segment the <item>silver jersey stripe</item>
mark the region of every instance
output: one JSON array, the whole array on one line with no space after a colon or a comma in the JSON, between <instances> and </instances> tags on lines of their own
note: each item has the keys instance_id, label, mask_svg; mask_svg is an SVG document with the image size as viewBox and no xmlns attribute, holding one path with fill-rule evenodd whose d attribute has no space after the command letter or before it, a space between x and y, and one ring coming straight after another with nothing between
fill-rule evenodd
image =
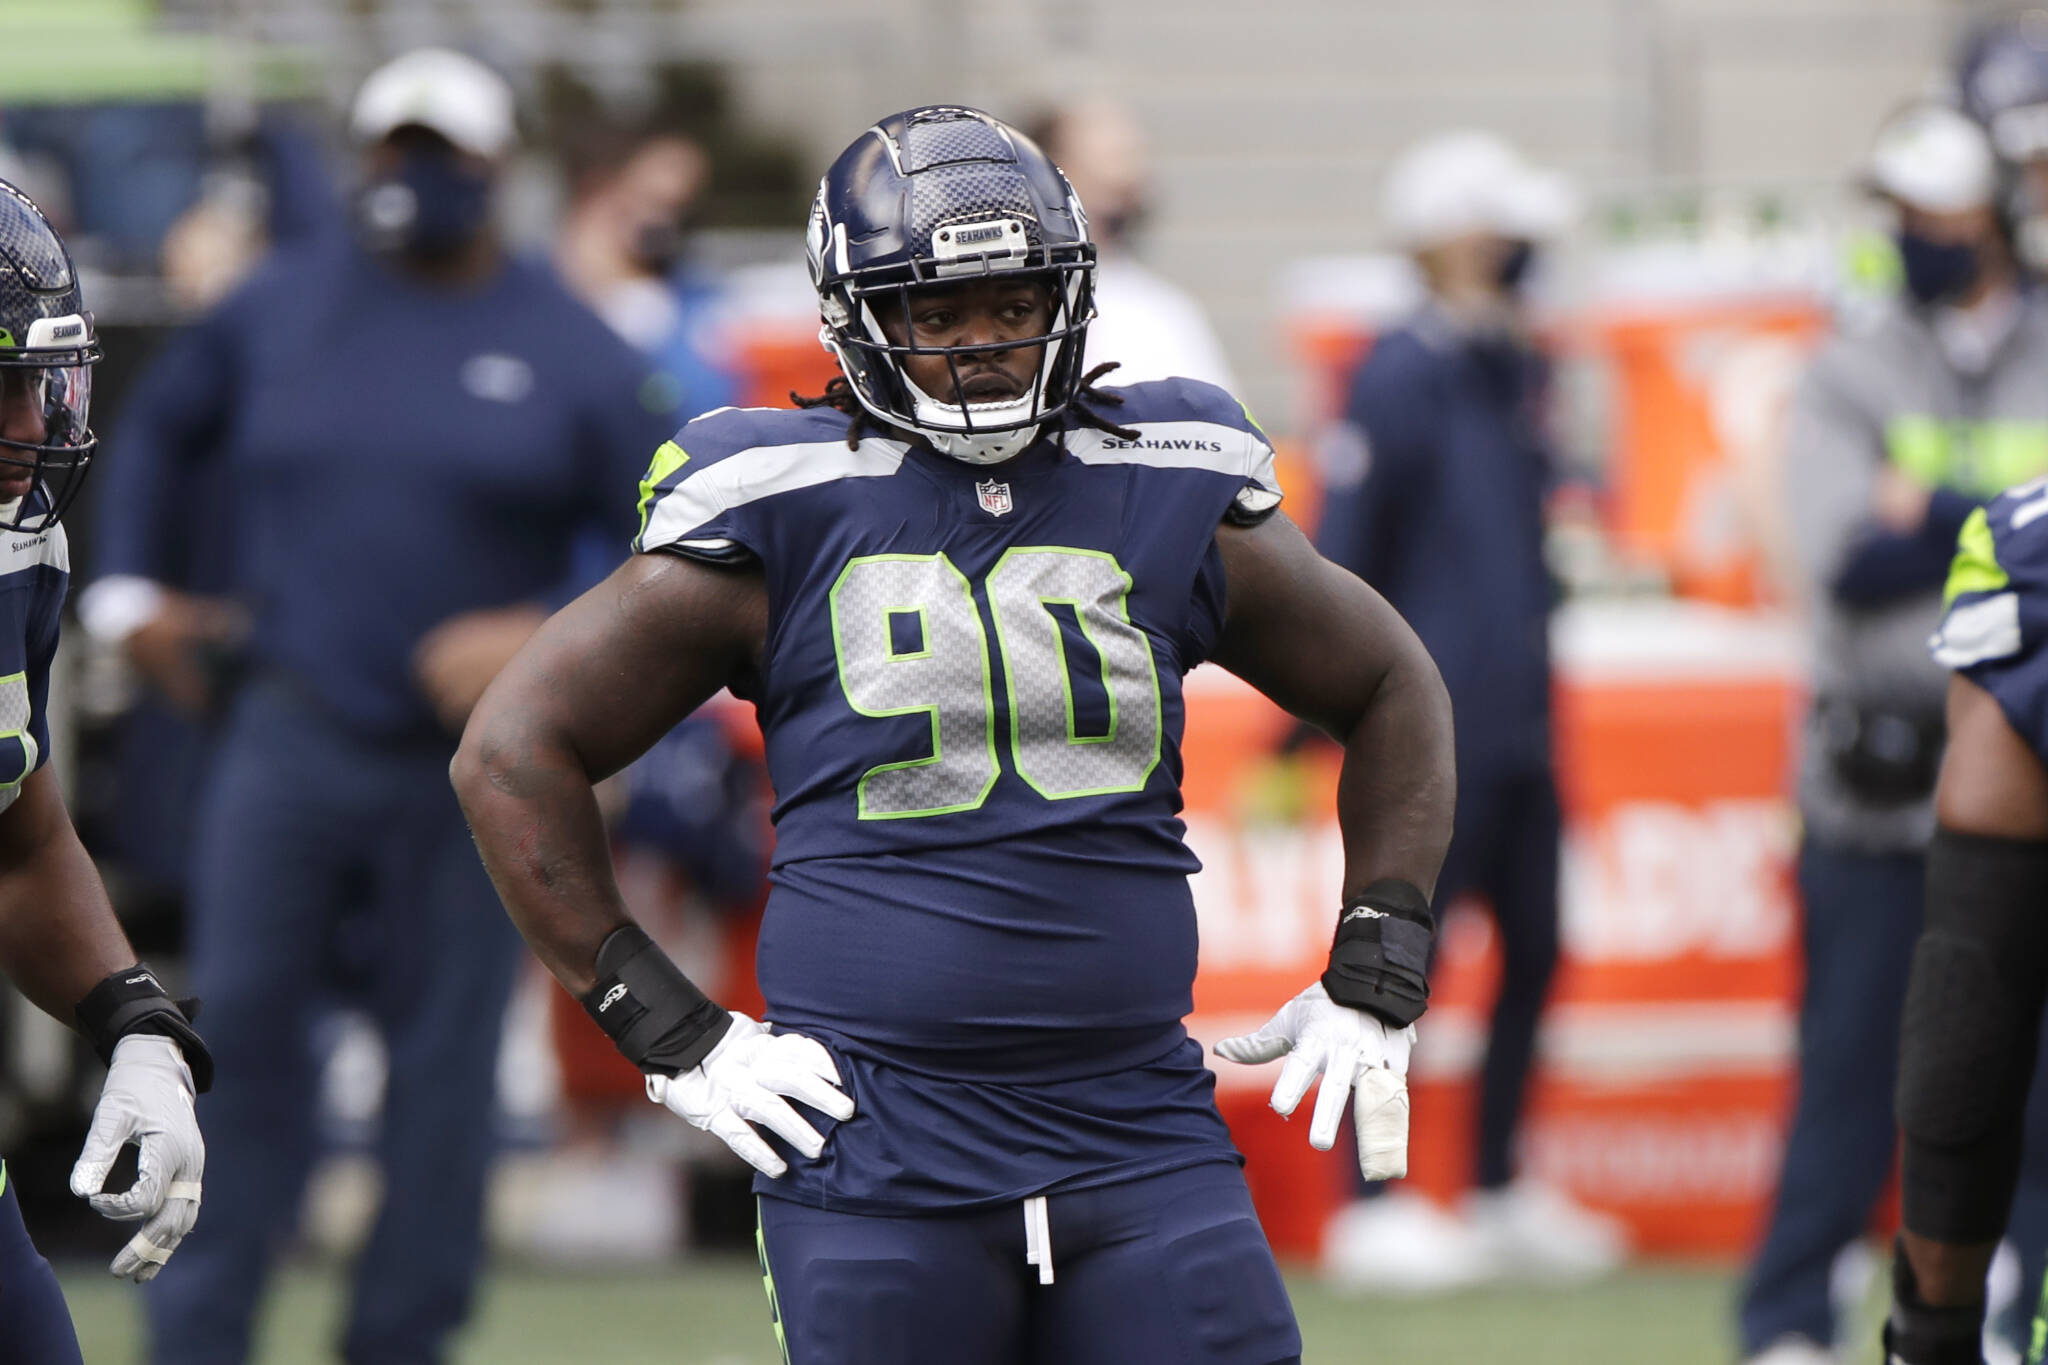
<instances>
[{"instance_id":1,"label":"silver jersey stripe","mask_svg":"<svg viewBox=\"0 0 2048 1365\"><path fill-rule=\"evenodd\" d=\"M1131 443L1092 428L1069 432L1065 444L1071 455L1087 464L1139 464L1159 468L1194 468L1249 478L1276 495L1281 492L1275 475L1273 450L1261 437L1241 429L1208 421L1129 423L1140 435L1140 443Z\"/></svg>"},{"instance_id":2,"label":"silver jersey stripe","mask_svg":"<svg viewBox=\"0 0 2048 1365\"><path fill-rule=\"evenodd\" d=\"M2024 644L2017 593L2008 591L1951 609L1929 643L1936 663L1950 669L1961 669L1992 660L2007 658L2019 653Z\"/></svg>"},{"instance_id":3,"label":"silver jersey stripe","mask_svg":"<svg viewBox=\"0 0 2048 1365\"><path fill-rule=\"evenodd\" d=\"M70 567L68 540L62 524L40 533L0 531L0 576L42 565L49 565L68 574ZM15 507L16 503L8 503L5 507Z\"/></svg>"},{"instance_id":4,"label":"silver jersey stripe","mask_svg":"<svg viewBox=\"0 0 2048 1365\"><path fill-rule=\"evenodd\" d=\"M653 507L642 543L644 549L658 549L681 541L725 511L768 497L845 478L891 476L900 466L907 448L904 443L869 437L852 451L841 441L789 444L744 450L699 470L660 496Z\"/></svg>"}]
</instances>

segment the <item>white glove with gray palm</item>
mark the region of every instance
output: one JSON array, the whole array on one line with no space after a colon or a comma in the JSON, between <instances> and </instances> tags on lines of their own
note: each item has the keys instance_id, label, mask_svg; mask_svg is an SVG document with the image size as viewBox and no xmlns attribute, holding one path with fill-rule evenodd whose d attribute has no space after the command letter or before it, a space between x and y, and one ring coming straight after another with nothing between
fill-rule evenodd
<instances>
[{"instance_id":1,"label":"white glove with gray palm","mask_svg":"<svg viewBox=\"0 0 2048 1365\"><path fill-rule=\"evenodd\" d=\"M1334 1003L1319 980L1287 1003L1258 1032L1218 1041L1215 1051L1227 1060L1254 1065L1287 1058L1272 1092L1270 1106L1284 1117L1290 1116L1318 1075L1323 1077L1308 1133L1311 1146L1327 1151L1334 1145L1346 1097L1352 1096L1361 1170L1368 1181L1406 1176L1410 1107L1406 1075L1415 1027L1395 1028L1366 1012Z\"/></svg>"},{"instance_id":2,"label":"white glove with gray palm","mask_svg":"<svg viewBox=\"0 0 2048 1365\"><path fill-rule=\"evenodd\" d=\"M751 1165L773 1178L786 1173L787 1165L751 1125L758 1124L777 1134L809 1160L822 1154L825 1139L786 1101L791 1098L843 1122L856 1112L853 1102L840 1088L842 1082L831 1056L817 1040L792 1032L775 1033L743 1013L732 1012L730 1028L699 1065L674 1077L650 1075L645 1079L648 1098L716 1136Z\"/></svg>"},{"instance_id":3,"label":"white glove with gray palm","mask_svg":"<svg viewBox=\"0 0 2048 1365\"><path fill-rule=\"evenodd\" d=\"M111 1273L141 1283L153 1278L196 1222L200 1204L205 1151L194 1108L194 1081L181 1049L171 1038L150 1034L132 1034L118 1041L85 1143L70 1178L70 1189L102 1216L119 1221L147 1220L111 1262ZM122 1193L102 1193L108 1174L125 1144L134 1142L140 1151L135 1182Z\"/></svg>"}]
</instances>

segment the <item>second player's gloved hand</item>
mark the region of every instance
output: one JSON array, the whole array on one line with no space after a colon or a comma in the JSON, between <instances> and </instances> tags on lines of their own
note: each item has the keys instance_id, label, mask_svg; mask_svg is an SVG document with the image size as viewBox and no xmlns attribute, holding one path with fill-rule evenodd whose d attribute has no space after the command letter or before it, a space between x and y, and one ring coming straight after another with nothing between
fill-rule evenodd
<instances>
[{"instance_id":1,"label":"second player's gloved hand","mask_svg":"<svg viewBox=\"0 0 2048 1365\"><path fill-rule=\"evenodd\" d=\"M1353 1095L1361 1170L1368 1181L1406 1176L1410 1105L1405 1075L1415 1034L1413 1026L1395 1029L1373 1015L1332 1002L1320 981L1293 998L1257 1032L1220 1041L1214 1050L1228 1061L1254 1065L1288 1057L1270 1097L1273 1109L1289 1117L1318 1075L1323 1075L1308 1138L1317 1150L1329 1150L1335 1142L1346 1096Z\"/></svg>"},{"instance_id":2,"label":"second player's gloved hand","mask_svg":"<svg viewBox=\"0 0 2048 1365\"><path fill-rule=\"evenodd\" d=\"M70 1189L104 1217L121 1221L147 1220L111 1263L112 1274L140 1282L151 1280L197 1221L205 1152L194 1109L194 1079L178 1043L168 1036L135 1033L122 1038L114 1047L107 1077L85 1144L70 1178ZM139 1147L138 1173L132 1186L122 1193L103 1193L102 1187L123 1146L131 1142Z\"/></svg>"},{"instance_id":3,"label":"second player's gloved hand","mask_svg":"<svg viewBox=\"0 0 2048 1365\"><path fill-rule=\"evenodd\" d=\"M773 1033L747 1015L733 1011L729 1030L698 1065L671 1077L650 1074L645 1080L648 1098L716 1136L751 1165L773 1178L784 1174L788 1166L750 1124L759 1124L778 1135L809 1159L822 1154L825 1139L784 1099L795 1099L841 1122L855 1114L854 1102L839 1088L842 1082L830 1055L817 1040L792 1032Z\"/></svg>"}]
</instances>

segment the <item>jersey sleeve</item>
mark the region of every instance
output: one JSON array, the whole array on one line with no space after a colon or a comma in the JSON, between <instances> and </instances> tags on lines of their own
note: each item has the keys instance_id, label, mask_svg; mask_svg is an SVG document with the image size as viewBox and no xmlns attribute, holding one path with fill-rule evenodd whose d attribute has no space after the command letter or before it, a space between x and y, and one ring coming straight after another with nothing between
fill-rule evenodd
<instances>
[{"instance_id":1,"label":"jersey sleeve","mask_svg":"<svg viewBox=\"0 0 2048 1365\"><path fill-rule=\"evenodd\" d=\"M667 552L718 562L730 562L760 555L761 547L749 533L748 518L735 510L732 481L717 472L720 463L737 452L730 419L740 410L724 409L696 418L658 447L639 486L638 525L632 548L639 553Z\"/></svg>"},{"instance_id":2,"label":"jersey sleeve","mask_svg":"<svg viewBox=\"0 0 2048 1365\"><path fill-rule=\"evenodd\" d=\"M1930 644L1935 661L1966 676L1992 694L2022 737L2039 752L2048 752L2048 479L2012 489L1965 519L1945 589L1943 619Z\"/></svg>"}]
</instances>

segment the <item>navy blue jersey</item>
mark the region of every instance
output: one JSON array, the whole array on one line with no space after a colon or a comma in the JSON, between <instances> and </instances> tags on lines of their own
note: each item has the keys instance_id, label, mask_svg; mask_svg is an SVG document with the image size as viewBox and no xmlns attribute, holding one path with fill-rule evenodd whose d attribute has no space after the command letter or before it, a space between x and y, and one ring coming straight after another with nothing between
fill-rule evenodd
<instances>
[{"instance_id":1,"label":"navy blue jersey","mask_svg":"<svg viewBox=\"0 0 2048 1365\"><path fill-rule=\"evenodd\" d=\"M49 739L46 714L51 667L59 638L59 616L68 584L69 556L65 531L60 524L40 533L0 532L0 810L6 810L18 797L21 783L49 758Z\"/></svg>"},{"instance_id":2,"label":"navy blue jersey","mask_svg":"<svg viewBox=\"0 0 2048 1365\"><path fill-rule=\"evenodd\" d=\"M1279 502L1269 445L1233 398L1208 385L1176 380L1131 386L1111 415L1140 433L1133 442L1069 422L1004 464L976 468L899 440L870 436L848 449L845 416L833 410L723 410L692 421L658 457L643 489L640 549L760 561L771 608L760 717L774 790L777 846L757 965L772 1021L819 1036L845 1056L929 1078L1061 1090L1053 1110L1085 1114L1091 1100L1068 1085L1182 1056L1197 946L1179 796L1182 676L1210 653L1221 626L1224 588L1214 532L1227 515L1259 515ZM986 1104L993 1122L1007 1101L982 1091L932 1099L932 1113ZM1108 1127L1140 1129L1148 1096L1123 1096ZM1176 1094L1213 1114L1206 1085L1176 1071ZM975 1181L1012 1179L967 1168L948 1198L971 1198ZM1114 1132L1086 1159L1114 1161L1123 1138Z\"/></svg>"},{"instance_id":3,"label":"navy blue jersey","mask_svg":"<svg viewBox=\"0 0 2048 1365\"><path fill-rule=\"evenodd\" d=\"M1936 661L1971 678L1996 699L2019 735L2048 762L2048 633L2048 478L2016 486L1970 514L1963 526L1947 584L1943 622L1931 642Z\"/></svg>"}]
</instances>

